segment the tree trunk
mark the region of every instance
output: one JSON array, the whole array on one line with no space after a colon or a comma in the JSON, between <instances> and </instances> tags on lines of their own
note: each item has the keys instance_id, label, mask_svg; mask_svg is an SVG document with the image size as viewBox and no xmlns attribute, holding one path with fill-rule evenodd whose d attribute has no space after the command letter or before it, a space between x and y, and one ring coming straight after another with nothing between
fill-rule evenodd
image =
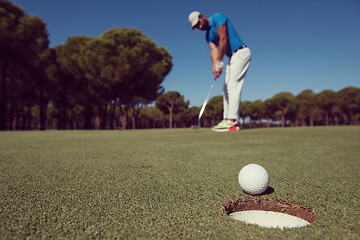
<instances>
[{"instance_id":1,"label":"tree trunk","mask_svg":"<svg viewBox=\"0 0 360 240\"><path fill-rule=\"evenodd\" d=\"M329 115L326 111L325 116L325 122L326 126L327 126L331 125L329 123Z\"/></svg>"},{"instance_id":2,"label":"tree trunk","mask_svg":"<svg viewBox=\"0 0 360 240\"><path fill-rule=\"evenodd\" d=\"M138 122L140 121L136 121L139 119L140 112L142 108L143 107L139 104L138 108L136 108L136 104L132 104L132 111L133 109L131 117L132 123L132 128L133 130L137 128L137 126L136 122L140 123Z\"/></svg>"},{"instance_id":3,"label":"tree trunk","mask_svg":"<svg viewBox=\"0 0 360 240\"><path fill-rule=\"evenodd\" d=\"M285 127L285 120L286 122L285 118L285 114L283 112L281 115L281 126L284 127Z\"/></svg>"},{"instance_id":4,"label":"tree trunk","mask_svg":"<svg viewBox=\"0 0 360 240\"><path fill-rule=\"evenodd\" d=\"M61 124L60 122L60 127L63 131L64 130L66 129L67 121L67 113L68 105L67 96L67 92L68 91L64 90L64 93L61 105L62 105L62 107L60 111L61 116L59 117L61 118L60 120Z\"/></svg>"},{"instance_id":5,"label":"tree trunk","mask_svg":"<svg viewBox=\"0 0 360 240\"><path fill-rule=\"evenodd\" d=\"M44 90L42 85L41 83L40 90L40 102L39 106L40 110L40 130L46 130L46 122L47 104L44 95Z\"/></svg>"},{"instance_id":6,"label":"tree trunk","mask_svg":"<svg viewBox=\"0 0 360 240\"><path fill-rule=\"evenodd\" d=\"M312 116L310 116L310 126L313 127L314 125L314 117Z\"/></svg>"},{"instance_id":7,"label":"tree trunk","mask_svg":"<svg viewBox=\"0 0 360 240\"><path fill-rule=\"evenodd\" d=\"M353 117L353 112L351 108L349 110L349 125L353 125L354 124Z\"/></svg>"},{"instance_id":8,"label":"tree trunk","mask_svg":"<svg viewBox=\"0 0 360 240\"><path fill-rule=\"evenodd\" d=\"M124 131L127 127L127 123L128 107L126 106L124 106L124 110L121 110L121 105L120 108L120 120L122 127L122 128Z\"/></svg>"},{"instance_id":9,"label":"tree trunk","mask_svg":"<svg viewBox=\"0 0 360 240\"><path fill-rule=\"evenodd\" d=\"M110 109L110 117L111 115L110 120L110 129L114 129L114 121L115 115L116 103L115 101L111 104Z\"/></svg>"},{"instance_id":10,"label":"tree trunk","mask_svg":"<svg viewBox=\"0 0 360 240\"><path fill-rule=\"evenodd\" d=\"M125 130L127 125L127 119L126 114L124 114L120 116L120 121L122 126L122 130Z\"/></svg>"},{"instance_id":11,"label":"tree trunk","mask_svg":"<svg viewBox=\"0 0 360 240\"><path fill-rule=\"evenodd\" d=\"M8 98L7 100L6 90L7 86L6 85L6 76L7 66L7 62L8 61L4 60L2 68L1 84L0 103L0 130L6 130L7 128L7 106Z\"/></svg>"},{"instance_id":12,"label":"tree trunk","mask_svg":"<svg viewBox=\"0 0 360 240\"><path fill-rule=\"evenodd\" d=\"M31 130L33 128L31 127L32 121L32 115L31 111L31 107L30 103L27 107L27 130Z\"/></svg>"},{"instance_id":13,"label":"tree trunk","mask_svg":"<svg viewBox=\"0 0 360 240\"><path fill-rule=\"evenodd\" d=\"M91 87L89 82L87 82L86 98L85 109L85 129L91 129L92 127L92 119L93 113L91 97Z\"/></svg>"},{"instance_id":14,"label":"tree trunk","mask_svg":"<svg viewBox=\"0 0 360 240\"><path fill-rule=\"evenodd\" d=\"M301 126L305 127L306 125L305 114L303 113L301 113Z\"/></svg>"},{"instance_id":15,"label":"tree trunk","mask_svg":"<svg viewBox=\"0 0 360 240\"><path fill-rule=\"evenodd\" d=\"M131 117L132 123L132 129L135 130L136 128L136 123L134 114L133 113Z\"/></svg>"},{"instance_id":16,"label":"tree trunk","mask_svg":"<svg viewBox=\"0 0 360 240\"><path fill-rule=\"evenodd\" d=\"M102 117L101 123L101 127L99 128L104 129L106 129L107 120L108 112L108 105L109 105L107 101L105 105L106 106L103 106L99 105L99 109L102 109L102 107L104 108L103 113L101 119Z\"/></svg>"},{"instance_id":17,"label":"tree trunk","mask_svg":"<svg viewBox=\"0 0 360 240\"><path fill-rule=\"evenodd\" d=\"M258 117L258 119L259 127L262 128L262 121L261 117Z\"/></svg>"},{"instance_id":18,"label":"tree trunk","mask_svg":"<svg viewBox=\"0 0 360 240\"><path fill-rule=\"evenodd\" d=\"M8 101L7 114L7 120L5 120L9 123L6 125L8 125L7 129L10 130L19 130L18 127L17 120L18 118L16 113L17 113L15 101L10 101L12 100Z\"/></svg>"},{"instance_id":19,"label":"tree trunk","mask_svg":"<svg viewBox=\"0 0 360 240\"><path fill-rule=\"evenodd\" d=\"M242 119L242 128L245 128L245 118L244 117L240 119Z\"/></svg>"},{"instance_id":20,"label":"tree trunk","mask_svg":"<svg viewBox=\"0 0 360 240\"><path fill-rule=\"evenodd\" d=\"M21 103L21 108L20 106L21 112L21 130L26 130L26 115L25 108L23 103Z\"/></svg>"},{"instance_id":21,"label":"tree trunk","mask_svg":"<svg viewBox=\"0 0 360 240\"><path fill-rule=\"evenodd\" d=\"M173 112L173 104L170 104L172 105L168 108L169 112L169 128L172 128Z\"/></svg>"},{"instance_id":22,"label":"tree trunk","mask_svg":"<svg viewBox=\"0 0 360 240\"><path fill-rule=\"evenodd\" d=\"M339 122L338 117L335 113L334 118L334 123L337 127L339 124Z\"/></svg>"}]
</instances>

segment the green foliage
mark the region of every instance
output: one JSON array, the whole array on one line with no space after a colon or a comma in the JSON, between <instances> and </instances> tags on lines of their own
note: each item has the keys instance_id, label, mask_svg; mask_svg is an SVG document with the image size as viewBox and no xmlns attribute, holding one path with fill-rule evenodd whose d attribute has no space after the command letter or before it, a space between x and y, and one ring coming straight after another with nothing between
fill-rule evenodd
<instances>
[{"instance_id":1,"label":"green foliage","mask_svg":"<svg viewBox=\"0 0 360 240\"><path fill-rule=\"evenodd\" d=\"M267 102L268 107L271 109L274 114L280 118L281 122L281 126L284 127L287 119L293 118L297 109L297 105L294 97L292 93L288 92L282 92L277 94Z\"/></svg>"},{"instance_id":2,"label":"green foliage","mask_svg":"<svg viewBox=\"0 0 360 240\"><path fill-rule=\"evenodd\" d=\"M133 102L137 99L143 99L147 102L153 102L159 95L163 93L163 89L160 85L172 68L172 59L170 53L163 47L158 48L156 44L148 37L143 35L140 30L125 28L123 29L115 29L109 30L100 36L99 40L104 44L104 48L100 47L102 52L105 48L106 54L99 61L105 62L109 59L110 63L100 68L106 71L100 76L110 76L114 79L114 74L122 74L115 79L121 80L121 87L116 89L120 91L119 95L125 98L124 103ZM98 53L95 57L99 57ZM100 46L100 44L95 45Z\"/></svg>"},{"instance_id":3,"label":"green foliage","mask_svg":"<svg viewBox=\"0 0 360 240\"><path fill-rule=\"evenodd\" d=\"M263 101L261 100L257 100L253 102L251 117L260 121L265 115L265 106Z\"/></svg>"},{"instance_id":4,"label":"green foliage","mask_svg":"<svg viewBox=\"0 0 360 240\"><path fill-rule=\"evenodd\" d=\"M173 118L173 114L178 114L176 113L182 112L188 107L189 103L189 101L184 101L184 96L180 95L180 93L175 91L170 91L160 96L156 99L156 107L160 110L165 114L169 114L169 127L172 128Z\"/></svg>"},{"instance_id":5,"label":"green foliage","mask_svg":"<svg viewBox=\"0 0 360 240\"><path fill-rule=\"evenodd\" d=\"M221 95L217 96L216 96L210 99L207 105L207 109L205 112L204 116L206 117L213 118L212 125L215 125L215 122L220 122L218 121L222 120L223 114L223 96Z\"/></svg>"},{"instance_id":6,"label":"green foliage","mask_svg":"<svg viewBox=\"0 0 360 240\"><path fill-rule=\"evenodd\" d=\"M0 130L12 129L11 121L13 109L20 109L24 111L26 105L38 105L40 106L40 129L45 129L46 113L46 109L51 93L52 82L47 75L47 68L54 60L48 46L49 43L46 25L39 17L33 16L25 15L22 9L9 1L1 0L0 5L0 81ZM32 115L29 111L26 115Z\"/></svg>"},{"instance_id":7,"label":"green foliage","mask_svg":"<svg viewBox=\"0 0 360 240\"><path fill-rule=\"evenodd\" d=\"M143 35L140 30L127 28L122 29L112 29L97 37L91 38L79 36L68 39L67 43L63 46L58 46L57 50L59 58L59 63L62 70L66 75L73 76L82 87L78 88L78 95L82 101L80 102L86 106L85 117L88 129L93 115L94 104L100 104L104 102L116 102L120 107L123 112L125 128L129 108L132 108L132 113L135 113L135 107L140 104L145 104L154 101L163 91L161 84L172 68L171 56L169 52L163 47L158 48L156 44L148 37Z\"/></svg>"},{"instance_id":8,"label":"green foliage","mask_svg":"<svg viewBox=\"0 0 360 240\"><path fill-rule=\"evenodd\" d=\"M213 111L215 115L222 115L223 111L223 96L221 95L217 96L216 96L210 99L207 105L207 107Z\"/></svg>"},{"instance_id":9,"label":"green foliage","mask_svg":"<svg viewBox=\"0 0 360 240\"><path fill-rule=\"evenodd\" d=\"M75 106L80 104L83 109L82 114L84 129L93 129L94 118L101 118L103 123L101 128L105 128L107 120L113 123L117 106L122 122L123 128L127 128L127 118L129 113L133 119L139 113L136 109L142 105L151 103L165 91L161 85L172 68L172 56L164 47L159 47L148 36L144 36L140 30L127 28L119 29L111 29L96 37L79 36L69 37L66 43L53 49L48 48L48 35L46 26L39 17L26 15L22 9L9 1L0 0L0 65L0 130L12 129L13 118L20 116L14 110L21 111L35 105L40 105L40 128L45 130L46 112L46 106L52 100L54 107L58 108L59 128L66 129L76 112ZM32 115L29 111L27 117L30 124ZM31 123L27 128L31 129Z\"/></svg>"},{"instance_id":10,"label":"green foliage","mask_svg":"<svg viewBox=\"0 0 360 240\"><path fill-rule=\"evenodd\" d=\"M327 112L331 112L331 110L334 106L336 102L336 94L334 91L330 90L325 90L316 95L315 100L318 106L320 106L323 110Z\"/></svg>"},{"instance_id":11,"label":"green foliage","mask_svg":"<svg viewBox=\"0 0 360 240\"><path fill-rule=\"evenodd\" d=\"M342 109L347 113L348 120L349 124L353 124L355 123L354 114L360 112L360 92L359 88L351 87L347 87L338 92L340 97L339 97Z\"/></svg>"},{"instance_id":12,"label":"green foliage","mask_svg":"<svg viewBox=\"0 0 360 240\"><path fill-rule=\"evenodd\" d=\"M158 108L154 107L143 107L145 108L141 108L140 115L141 116L139 116L142 122L145 122L142 124L140 124L146 128L154 128L158 127L163 126L162 124L164 116L163 112L161 112Z\"/></svg>"},{"instance_id":13,"label":"green foliage","mask_svg":"<svg viewBox=\"0 0 360 240\"><path fill-rule=\"evenodd\" d=\"M184 96L180 95L180 93L175 91L170 91L166 93L157 98L156 103L156 107L160 110L165 114L173 113L177 113L182 110L186 109L184 108L190 103L186 103L184 99Z\"/></svg>"},{"instance_id":14,"label":"green foliage","mask_svg":"<svg viewBox=\"0 0 360 240\"><path fill-rule=\"evenodd\" d=\"M248 117L251 117L252 112L253 108L253 103L250 101L242 101L240 105L240 116L244 119Z\"/></svg>"},{"instance_id":15,"label":"green foliage","mask_svg":"<svg viewBox=\"0 0 360 240\"><path fill-rule=\"evenodd\" d=\"M305 126L308 124L305 122L309 121L313 122L311 114L314 108L315 108L314 104L315 100L315 95L313 91L311 90L305 90L301 92L294 98L296 99L299 106L298 110L298 114L301 122L301 126Z\"/></svg>"},{"instance_id":16,"label":"green foliage","mask_svg":"<svg viewBox=\"0 0 360 240\"><path fill-rule=\"evenodd\" d=\"M18 38L22 35L20 30L17 29L21 28L20 24L20 20L24 17L23 9L13 4L9 1L5 0L0 0L0 33L1 31L0 40L0 55L2 59L6 57L14 57L13 51L14 51L21 46L21 42L13 41ZM21 53L21 49L18 50L17 53Z\"/></svg>"}]
</instances>

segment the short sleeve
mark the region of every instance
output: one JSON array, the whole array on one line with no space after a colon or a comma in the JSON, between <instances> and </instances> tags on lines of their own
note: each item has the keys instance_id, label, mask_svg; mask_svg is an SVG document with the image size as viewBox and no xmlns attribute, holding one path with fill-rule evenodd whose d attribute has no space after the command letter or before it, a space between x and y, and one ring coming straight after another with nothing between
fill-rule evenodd
<instances>
[{"instance_id":1,"label":"short sleeve","mask_svg":"<svg viewBox=\"0 0 360 240\"><path fill-rule=\"evenodd\" d=\"M227 23L227 18L224 14L220 13L216 13L215 15L214 13L214 24L216 30L218 27Z\"/></svg>"}]
</instances>

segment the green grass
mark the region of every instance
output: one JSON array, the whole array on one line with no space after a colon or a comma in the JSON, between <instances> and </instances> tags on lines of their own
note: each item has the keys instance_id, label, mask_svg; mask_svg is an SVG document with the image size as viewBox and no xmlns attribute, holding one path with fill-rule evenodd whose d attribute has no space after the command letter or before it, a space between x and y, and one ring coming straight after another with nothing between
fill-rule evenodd
<instances>
[{"instance_id":1,"label":"green grass","mask_svg":"<svg viewBox=\"0 0 360 240\"><path fill-rule=\"evenodd\" d=\"M67 239L111 238L142 239L154 238L221 239L352 239L359 238L360 186L360 127L319 127L315 128L285 128L246 130L235 133L214 133L207 129L144 130L128 131L82 131L0 132L0 239L46 238ZM264 197L294 202L314 209L318 215L317 221L309 227L282 230L264 228L232 220L224 213L222 205L228 201L247 196L240 188L237 178L240 169L248 163L258 163L266 168L270 176L270 186L276 191Z\"/></svg>"}]
</instances>

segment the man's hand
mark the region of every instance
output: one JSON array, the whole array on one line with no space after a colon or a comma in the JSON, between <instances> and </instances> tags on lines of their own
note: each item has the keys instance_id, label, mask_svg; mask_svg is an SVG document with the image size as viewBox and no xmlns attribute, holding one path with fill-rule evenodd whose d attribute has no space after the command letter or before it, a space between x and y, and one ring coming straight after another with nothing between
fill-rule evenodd
<instances>
[{"instance_id":1,"label":"man's hand","mask_svg":"<svg viewBox=\"0 0 360 240\"><path fill-rule=\"evenodd\" d=\"M211 52L212 68L213 74L215 79L216 79L221 75L222 71L222 69L218 69L216 65L216 63L218 60L218 49L216 45L214 43L210 42L209 44Z\"/></svg>"},{"instance_id":2,"label":"man's hand","mask_svg":"<svg viewBox=\"0 0 360 240\"><path fill-rule=\"evenodd\" d=\"M216 80L220 75L221 75L223 67L224 67L224 63L221 61L217 61L215 64L215 69L213 69L213 73L215 77Z\"/></svg>"},{"instance_id":3,"label":"man's hand","mask_svg":"<svg viewBox=\"0 0 360 240\"><path fill-rule=\"evenodd\" d=\"M215 68L214 70L213 68L214 79L217 79L222 73L222 69L219 70Z\"/></svg>"}]
</instances>

